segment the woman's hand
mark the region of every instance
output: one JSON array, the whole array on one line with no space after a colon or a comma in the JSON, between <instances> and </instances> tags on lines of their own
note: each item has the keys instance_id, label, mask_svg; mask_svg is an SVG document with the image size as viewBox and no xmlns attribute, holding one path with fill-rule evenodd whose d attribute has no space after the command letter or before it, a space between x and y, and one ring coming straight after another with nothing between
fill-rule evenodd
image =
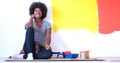
<instances>
[{"instance_id":1,"label":"woman's hand","mask_svg":"<svg viewBox=\"0 0 120 63\"><path fill-rule=\"evenodd\" d=\"M47 50L52 50L51 46L46 44L46 46L45 46Z\"/></svg>"},{"instance_id":2,"label":"woman's hand","mask_svg":"<svg viewBox=\"0 0 120 63\"><path fill-rule=\"evenodd\" d=\"M35 19L35 15L33 13L30 18L30 21L34 21L32 20Z\"/></svg>"}]
</instances>

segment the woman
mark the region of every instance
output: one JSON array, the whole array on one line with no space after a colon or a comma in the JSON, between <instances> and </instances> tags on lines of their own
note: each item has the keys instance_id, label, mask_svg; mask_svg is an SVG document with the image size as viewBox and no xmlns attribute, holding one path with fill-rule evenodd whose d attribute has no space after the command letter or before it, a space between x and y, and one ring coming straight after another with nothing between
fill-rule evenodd
<instances>
[{"instance_id":1,"label":"woman","mask_svg":"<svg viewBox=\"0 0 120 63\"><path fill-rule=\"evenodd\" d=\"M22 52L24 60L25 59L29 59L27 60L32 59L47 59L51 57L52 56L51 45L50 47L51 37L51 24L45 21L42 20L46 17L47 13L47 8L45 4L40 2L33 2L30 7L29 9L30 17L31 15L29 22L25 24L26 34L25 43L24 43Z\"/></svg>"}]
</instances>

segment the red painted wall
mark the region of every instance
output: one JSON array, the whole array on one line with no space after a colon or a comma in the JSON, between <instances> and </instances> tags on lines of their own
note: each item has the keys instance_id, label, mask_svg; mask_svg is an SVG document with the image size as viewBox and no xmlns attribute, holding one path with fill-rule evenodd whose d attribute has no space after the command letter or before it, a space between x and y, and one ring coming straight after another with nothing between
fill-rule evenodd
<instances>
[{"instance_id":1,"label":"red painted wall","mask_svg":"<svg viewBox=\"0 0 120 63\"><path fill-rule=\"evenodd\" d=\"M120 30L120 0L97 0L98 6L98 10L99 24L99 31L100 33L105 34L112 33L114 31Z\"/></svg>"}]
</instances>

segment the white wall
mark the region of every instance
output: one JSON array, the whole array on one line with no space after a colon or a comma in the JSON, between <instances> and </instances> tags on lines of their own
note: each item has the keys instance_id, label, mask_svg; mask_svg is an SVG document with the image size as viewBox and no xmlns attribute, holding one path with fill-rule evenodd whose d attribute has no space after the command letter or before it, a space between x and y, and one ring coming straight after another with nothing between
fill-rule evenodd
<instances>
[{"instance_id":1,"label":"white wall","mask_svg":"<svg viewBox=\"0 0 120 63\"><path fill-rule=\"evenodd\" d=\"M120 41L120 31L117 31L113 33L109 34L103 34L95 33L97 34L91 33L91 32L87 30L80 29L78 30L73 30L69 31L65 30L59 30L55 33L52 33L52 41L51 43L53 51L61 51L70 50L74 53L78 53L83 50L89 50L91 51L90 55L93 56L120 56L120 45L119 47ZM27 21L28 22L30 16L29 15L29 7L32 2L37 0L1 0L0 3L0 57L7 57L11 55L19 53L19 52L21 49L24 42L25 36L25 32L24 25ZM51 5L50 0L39 0L47 4L49 10L48 11L48 15L46 19L44 19L52 23L52 18Z\"/></svg>"},{"instance_id":2,"label":"white wall","mask_svg":"<svg viewBox=\"0 0 120 63\"><path fill-rule=\"evenodd\" d=\"M115 56L120 56L120 45L119 47L120 41L120 36L119 38L120 34L120 31L117 31L113 33L109 34L103 34L95 33L97 34L92 33L87 30L74 30L70 31L62 30L57 31L59 32L54 33L53 39L52 43L54 43L53 46L54 46L56 51L62 50L61 51L69 50L73 52L74 53L79 53L81 51L86 50L90 50L90 56L93 57L104 57L108 56L106 57Z\"/></svg>"},{"instance_id":3,"label":"white wall","mask_svg":"<svg viewBox=\"0 0 120 63\"><path fill-rule=\"evenodd\" d=\"M7 57L11 55L19 53L19 52L21 49L24 42L25 36L25 32L24 25L27 21L28 22L30 16L29 15L29 8L30 4L34 1L39 1L37 0L1 0L0 3L0 57ZM49 16L45 19L48 20L51 22L51 11L50 7L51 3L50 5L50 0L38 0L44 2L45 2L48 8L49 8L48 13Z\"/></svg>"}]
</instances>

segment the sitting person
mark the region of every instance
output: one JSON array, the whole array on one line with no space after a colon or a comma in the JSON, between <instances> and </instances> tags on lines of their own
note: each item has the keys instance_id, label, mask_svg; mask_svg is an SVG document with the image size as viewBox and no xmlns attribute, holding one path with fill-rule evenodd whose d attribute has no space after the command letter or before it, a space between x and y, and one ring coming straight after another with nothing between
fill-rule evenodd
<instances>
[{"instance_id":1,"label":"sitting person","mask_svg":"<svg viewBox=\"0 0 120 63\"><path fill-rule=\"evenodd\" d=\"M11 56L10 58L18 57L21 58L30 60L33 59L46 59L51 58L52 54L51 45L50 47L51 37L51 24L48 22L43 20L47 15L47 8L45 4L41 2L33 2L30 7L29 9L30 17L31 15L29 22L25 24L26 34L25 40L22 51L20 52L23 54L16 56Z\"/></svg>"}]
</instances>

